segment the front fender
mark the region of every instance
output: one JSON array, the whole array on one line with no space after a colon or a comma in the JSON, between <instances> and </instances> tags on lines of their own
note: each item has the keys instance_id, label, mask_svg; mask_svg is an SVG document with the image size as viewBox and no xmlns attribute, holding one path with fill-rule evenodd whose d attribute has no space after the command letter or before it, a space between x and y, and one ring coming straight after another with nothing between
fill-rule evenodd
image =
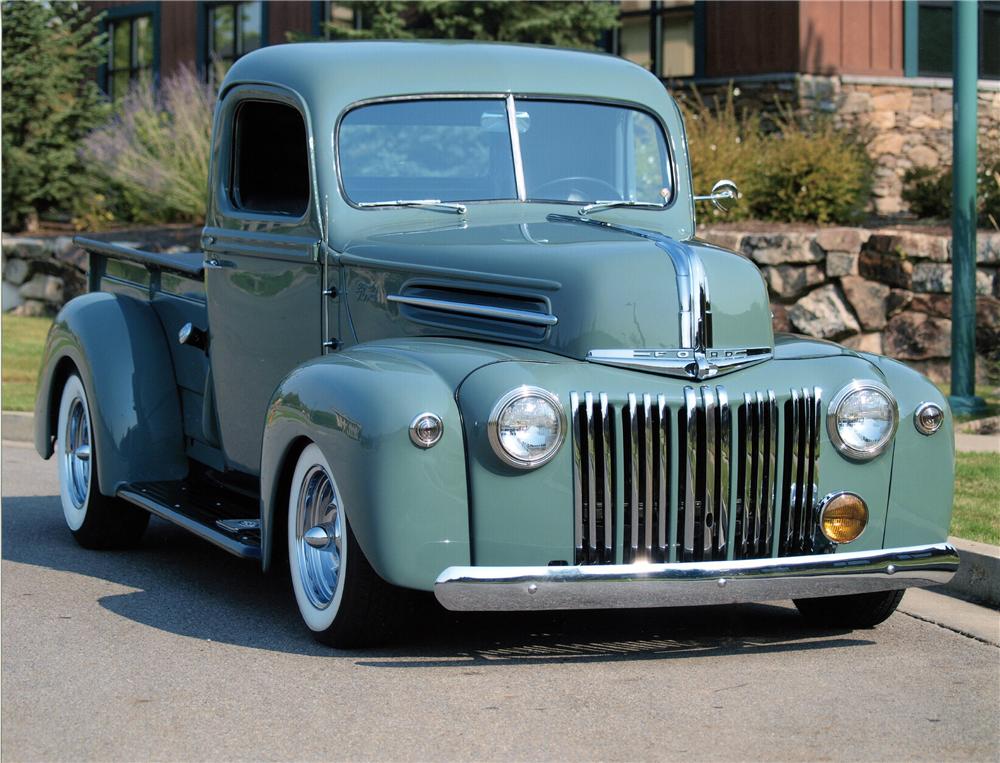
<instances>
[{"instance_id":1,"label":"front fender","mask_svg":"<svg viewBox=\"0 0 1000 763\"><path fill-rule=\"evenodd\" d=\"M277 517L287 510L287 478L305 441L318 443L331 465L349 521L361 547L374 570L389 583L430 591L439 572L449 566L470 564L469 519L465 450L461 418L455 399L455 385L418 356L386 345L360 347L312 361L294 370L279 386L268 409L262 447L261 482L262 506L261 519L263 564L268 569L276 539ZM438 414L444 422L444 436L434 448L419 450L409 439L408 426L415 417L426 410Z\"/></svg>"},{"instance_id":2,"label":"front fender","mask_svg":"<svg viewBox=\"0 0 1000 763\"><path fill-rule=\"evenodd\" d=\"M108 293L88 293L68 302L56 317L48 336L40 372L35 407L35 448L46 459L52 455L63 383L75 367L81 378L90 403L93 435L98 455L97 469L101 493L113 496L123 483L182 479L187 473L180 404L169 350L162 326L149 304L127 296Z\"/></svg>"}]
</instances>

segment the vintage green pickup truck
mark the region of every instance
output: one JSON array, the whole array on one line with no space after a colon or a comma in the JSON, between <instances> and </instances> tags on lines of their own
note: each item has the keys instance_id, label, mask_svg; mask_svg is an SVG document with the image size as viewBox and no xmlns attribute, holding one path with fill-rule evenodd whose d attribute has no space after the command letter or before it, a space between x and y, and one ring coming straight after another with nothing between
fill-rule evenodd
<instances>
[{"instance_id":1,"label":"vintage green pickup truck","mask_svg":"<svg viewBox=\"0 0 1000 763\"><path fill-rule=\"evenodd\" d=\"M287 558L295 598L305 623L324 642L341 647L371 643L388 633L403 589L429 590L449 610L490 610L645 607L794 599L805 618L840 627L868 627L890 616L906 587L946 583L959 561L946 539L952 505L953 441L949 407L933 384L898 362L807 338L773 333L766 285L750 260L695 238L695 202L723 203L737 192L725 181L708 197L694 196L682 117L669 94L652 74L615 57L534 47L462 43L361 42L270 46L239 59L222 83L214 124L206 225L199 252L167 256L81 237L91 255L90 290L63 308L49 335L36 405L37 451L57 458L65 518L76 539L89 549L135 543L153 513L267 569Z\"/></svg>"}]
</instances>

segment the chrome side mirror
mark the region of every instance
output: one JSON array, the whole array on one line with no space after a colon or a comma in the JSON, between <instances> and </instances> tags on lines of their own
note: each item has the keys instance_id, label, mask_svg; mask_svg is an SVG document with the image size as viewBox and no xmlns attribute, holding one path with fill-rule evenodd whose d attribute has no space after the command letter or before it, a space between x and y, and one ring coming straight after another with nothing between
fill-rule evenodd
<instances>
[{"instance_id":1,"label":"chrome side mirror","mask_svg":"<svg viewBox=\"0 0 1000 763\"><path fill-rule=\"evenodd\" d=\"M722 212L727 212L729 208L724 202L737 200L742 197L737 186L732 180L722 179L715 183L709 195L694 196L694 201L711 201L713 205Z\"/></svg>"}]
</instances>

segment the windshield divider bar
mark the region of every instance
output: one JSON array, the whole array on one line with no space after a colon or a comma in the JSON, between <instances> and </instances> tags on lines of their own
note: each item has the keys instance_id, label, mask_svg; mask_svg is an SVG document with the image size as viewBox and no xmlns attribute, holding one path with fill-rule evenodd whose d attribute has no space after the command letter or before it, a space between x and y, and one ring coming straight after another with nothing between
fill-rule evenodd
<instances>
[{"instance_id":1,"label":"windshield divider bar","mask_svg":"<svg viewBox=\"0 0 1000 763\"><path fill-rule=\"evenodd\" d=\"M522 202L526 201L526 191L518 128L517 127L515 100L513 94L507 94L506 99L506 107L514 164L516 188L518 200Z\"/></svg>"}]
</instances>

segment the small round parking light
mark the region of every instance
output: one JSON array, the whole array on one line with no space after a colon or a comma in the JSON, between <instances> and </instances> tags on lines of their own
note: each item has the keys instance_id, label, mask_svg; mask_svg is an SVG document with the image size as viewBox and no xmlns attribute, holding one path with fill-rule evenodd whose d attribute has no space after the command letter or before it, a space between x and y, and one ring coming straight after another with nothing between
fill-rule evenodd
<instances>
[{"instance_id":1,"label":"small round parking light","mask_svg":"<svg viewBox=\"0 0 1000 763\"><path fill-rule=\"evenodd\" d=\"M919 405L914 414L914 425L919 432L925 435L931 435L938 431L942 425L944 420L944 410L934 403L926 402Z\"/></svg>"},{"instance_id":2,"label":"small round parking light","mask_svg":"<svg viewBox=\"0 0 1000 763\"><path fill-rule=\"evenodd\" d=\"M843 492L826 496L820 506L820 526L825 537L834 543L841 544L848 543L858 538L863 532L867 524L869 515L867 505L861 497L853 493Z\"/></svg>"},{"instance_id":3,"label":"small round parking light","mask_svg":"<svg viewBox=\"0 0 1000 763\"><path fill-rule=\"evenodd\" d=\"M412 443L419 448L424 449L430 448L437 444L443 435L443 422L439 416L433 413L425 412L416 416L409 426L409 433Z\"/></svg>"}]
</instances>

